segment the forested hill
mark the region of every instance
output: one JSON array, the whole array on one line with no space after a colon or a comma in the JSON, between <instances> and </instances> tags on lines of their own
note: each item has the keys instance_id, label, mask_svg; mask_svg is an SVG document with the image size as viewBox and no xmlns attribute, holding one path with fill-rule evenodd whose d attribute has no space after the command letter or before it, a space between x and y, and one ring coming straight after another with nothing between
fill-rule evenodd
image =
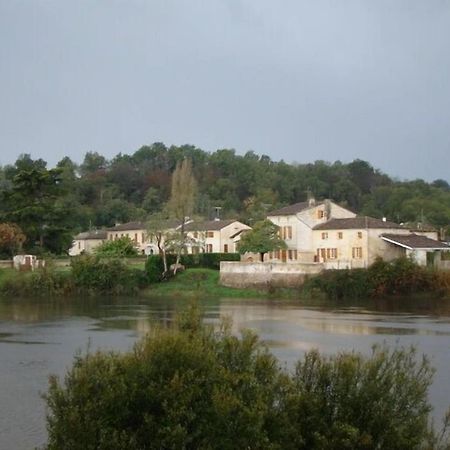
<instances>
[{"instance_id":1,"label":"forested hill","mask_svg":"<svg viewBox=\"0 0 450 450\"><path fill-rule=\"evenodd\" d=\"M29 155L22 155L13 166L0 167L1 222L18 222L31 242L30 235L45 237L48 248L57 252L66 246L72 233L92 227L110 226L117 222L143 219L150 213L160 210L168 200L170 193L171 175L177 163L186 157L191 159L198 184L197 215L211 217L215 207L221 207L221 218L237 217L250 224L263 217L267 211L288 204L305 200L309 192L319 199L329 198L359 213L400 222L420 222L446 228L450 223L450 187L447 181L439 180L429 183L422 180L396 181L373 167L366 161L356 160L348 164L319 161L307 164L289 164L283 161L273 161L267 156L249 152L242 156L231 149L223 149L210 153L190 145L166 147L163 143L155 143L149 146L144 146L131 155L120 154L110 161L96 152L87 152L80 166L66 157L60 161L55 169L49 169L43 160L32 160ZM59 238L63 229L67 238Z\"/></svg>"}]
</instances>

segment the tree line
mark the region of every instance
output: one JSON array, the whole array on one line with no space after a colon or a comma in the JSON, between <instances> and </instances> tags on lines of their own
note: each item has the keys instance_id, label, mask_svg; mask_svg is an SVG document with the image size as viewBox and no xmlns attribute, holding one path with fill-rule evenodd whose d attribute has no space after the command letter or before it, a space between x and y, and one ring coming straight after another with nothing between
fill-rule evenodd
<instances>
[{"instance_id":1,"label":"tree line","mask_svg":"<svg viewBox=\"0 0 450 450\"><path fill-rule=\"evenodd\" d=\"M289 164L284 161L274 161L266 155L259 155L252 151L239 155L232 149L220 149L214 152L207 152L192 145L172 146L168 147L162 143L155 143L141 148L130 155L120 153L111 160L96 152L87 152L79 165L66 156L50 169L44 160L31 158L28 154L21 155L14 164L0 167L0 224L17 224L26 239L22 244L26 250L38 252L64 253L69 248L74 234L87 229L107 227L133 220L145 220L150 215L163 210L171 197L172 175L176 167L185 159L190 159L197 184L194 213L210 220L219 207L222 218L236 218L251 225L264 218L269 210L304 200L311 194L318 198L329 198L358 213L399 222L432 225L439 228L450 226L450 186L447 181L439 179L429 183L423 180L399 181L373 167L368 161L356 160L350 163L317 161L306 164ZM0 238L0 250L3 254L11 252L11 238ZM11 236L11 229L4 235Z\"/></svg>"}]
</instances>

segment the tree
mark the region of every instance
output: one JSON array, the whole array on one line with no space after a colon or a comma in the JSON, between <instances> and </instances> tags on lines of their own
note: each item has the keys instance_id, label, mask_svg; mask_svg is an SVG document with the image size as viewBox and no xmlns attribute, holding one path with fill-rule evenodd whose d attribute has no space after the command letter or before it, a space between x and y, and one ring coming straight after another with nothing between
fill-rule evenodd
<instances>
[{"instance_id":1,"label":"tree","mask_svg":"<svg viewBox=\"0 0 450 450\"><path fill-rule=\"evenodd\" d=\"M261 261L262 263L264 260L264 255L268 252L287 248L285 241L280 238L278 233L279 227L269 220L266 220L255 223L253 229L243 234L239 243L238 249L241 254L248 252L259 253Z\"/></svg>"},{"instance_id":2,"label":"tree","mask_svg":"<svg viewBox=\"0 0 450 450\"><path fill-rule=\"evenodd\" d=\"M125 236L115 240L108 240L104 242L95 249L95 254L100 257L124 257L137 256L138 252L133 241L127 236Z\"/></svg>"},{"instance_id":3,"label":"tree","mask_svg":"<svg viewBox=\"0 0 450 450\"><path fill-rule=\"evenodd\" d=\"M61 182L61 168L47 170L39 161L30 168L17 169L10 189L3 193L3 200L6 206L6 210L3 214L4 220L18 224L27 237L27 245L30 249L37 244L41 250L45 249L59 253L66 250L72 240L69 220L71 216L64 204L60 201L66 194ZM27 159L26 164L21 160L21 166L29 167L30 163Z\"/></svg>"},{"instance_id":4,"label":"tree","mask_svg":"<svg viewBox=\"0 0 450 450\"><path fill-rule=\"evenodd\" d=\"M170 240L170 226L168 216L165 212L160 212L151 215L147 221L147 236L151 241L155 241L158 248L159 253L162 257L164 268L164 273L168 272L167 256L166 252L166 248L167 244Z\"/></svg>"},{"instance_id":5,"label":"tree","mask_svg":"<svg viewBox=\"0 0 450 450\"><path fill-rule=\"evenodd\" d=\"M185 158L181 163L177 163L176 168L172 176L171 196L168 205L168 210L173 217L179 222L179 236L178 245L176 245L176 252L177 256L175 268L175 273L179 263L182 250L186 241L185 225L194 212L195 198L197 191L197 184L193 174L191 161Z\"/></svg>"},{"instance_id":6,"label":"tree","mask_svg":"<svg viewBox=\"0 0 450 450\"><path fill-rule=\"evenodd\" d=\"M21 249L22 245L25 241L26 237L19 226L13 223L0 223L0 249L12 256L19 250Z\"/></svg>"}]
</instances>

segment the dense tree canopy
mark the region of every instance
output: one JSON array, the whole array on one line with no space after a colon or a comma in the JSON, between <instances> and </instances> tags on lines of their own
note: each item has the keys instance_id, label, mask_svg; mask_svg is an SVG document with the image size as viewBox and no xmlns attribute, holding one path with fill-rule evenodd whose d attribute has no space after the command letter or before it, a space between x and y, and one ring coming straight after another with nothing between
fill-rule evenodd
<instances>
[{"instance_id":1,"label":"dense tree canopy","mask_svg":"<svg viewBox=\"0 0 450 450\"><path fill-rule=\"evenodd\" d=\"M42 242L45 249L60 252L70 245L69 235L91 227L104 227L131 220L140 220L163 209L171 195L172 176L178 164L188 158L192 163L192 172L198 184L194 212L206 218L212 218L214 207L221 207L222 218L237 218L251 225L265 218L267 211L289 204L306 200L309 191L318 199L329 198L357 212L394 221L428 224L438 227L448 227L450 223L450 188L447 180L436 180L431 183L420 180L400 181L393 179L374 168L367 161L357 160L349 163L317 161L306 164L289 164L283 161L273 161L267 156L249 152L241 156L232 149L222 149L209 153L191 145L166 147L162 142L140 148L131 155L121 154L110 160L96 152L88 152L79 165L65 157L51 170L42 159L34 160L28 155L22 155L14 165L0 167L0 220L18 223L27 236L26 247Z\"/></svg>"}]
</instances>

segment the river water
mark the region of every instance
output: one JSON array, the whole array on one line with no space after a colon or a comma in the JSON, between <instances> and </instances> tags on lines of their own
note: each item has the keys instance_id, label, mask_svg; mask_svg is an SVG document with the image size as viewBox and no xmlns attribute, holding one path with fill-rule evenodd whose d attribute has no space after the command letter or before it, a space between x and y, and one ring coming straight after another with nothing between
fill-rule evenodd
<instances>
[{"instance_id":1,"label":"river water","mask_svg":"<svg viewBox=\"0 0 450 450\"><path fill-rule=\"evenodd\" d=\"M45 419L45 403L40 396L46 392L50 373L63 376L77 352L99 349L124 351L131 348L134 342L149 331L154 324L170 322L185 303L174 299L114 299L97 298L57 301L44 301L20 299L0 300L0 449L10 450L28 449L44 445L46 440ZM324 303L319 306L272 300L222 299L202 302L206 321L216 322L225 316L232 316L235 330L246 328L254 329L289 370L307 349L316 348L329 355L344 350L356 350L368 354L374 343L406 346L415 345L420 352L428 355L437 371L430 392L430 399L434 407L434 417L438 420L450 404L450 301L372 301L355 305Z\"/></svg>"}]
</instances>

